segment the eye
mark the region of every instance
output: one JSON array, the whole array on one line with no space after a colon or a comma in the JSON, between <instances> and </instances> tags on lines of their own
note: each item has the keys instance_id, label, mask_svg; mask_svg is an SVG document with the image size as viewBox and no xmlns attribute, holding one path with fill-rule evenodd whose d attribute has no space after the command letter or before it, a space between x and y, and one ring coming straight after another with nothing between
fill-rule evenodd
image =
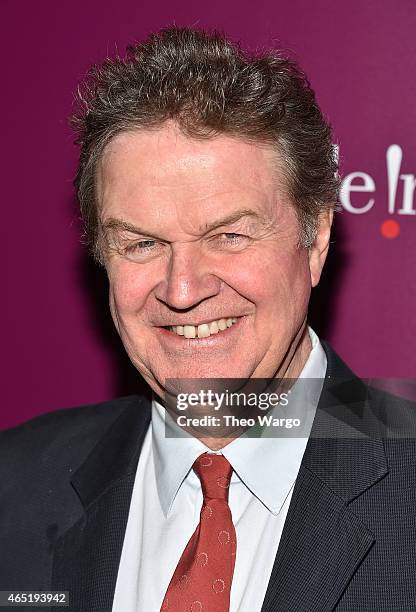
<instances>
[{"instance_id":1,"label":"eye","mask_svg":"<svg viewBox=\"0 0 416 612\"><path fill-rule=\"evenodd\" d=\"M220 248L224 249L233 250L233 251L245 248L248 244L250 240L248 236L234 232L223 232L225 233L218 234L212 238L212 244Z\"/></svg>"},{"instance_id":2,"label":"eye","mask_svg":"<svg viewBox=\"0 0 416 612\"><path fill-rule=\"evenodd\" d=\"M119 250L120 254L131 261L144 262L159 254L163 246L158 240L144 238L139 240L131 240Z\"/></svg>"},{"instance_id":3,"label":"eye","mask_svg":"<svg viewBox=\"0 0 416 612\"><path fill-rule=\"evenodd\" d=\"M151 248L156 245L156 241L151 239L145 239L147 240L142 240L137 243L137 247L139 250L143 250Z\"/></svg>"},{"instance_id":4,"label":"eye","mask_svg":"<svg viewBox=\"0 0 416 612\"><path fill-rule=\"evenodd\" d=\"M231 232L230 232L222 234L227 238L225 239L231 240L235 240L239 238L241 238L245 237L240 234Z\"/></svg>"},{"instance_id":5,"label":"eye","mask_svg":"<svg viewBox=\"0 0 416 612\"><path fill-rule=\"evenodd\" d=\"M244 235L238 233L232 232L226 232L219 235L219 240L221 244L228 245L226 244L233 245L238 245L242 244L248 240L248 237Z\"/></svg>"},{"instance_id":6,"label":"eye","mask_svg":"<svg viewBox=\"0 0 416 612\"><path fill-rule=\"evenodd\" d=\"M157 241L150 239L143 239L145 240L140 240L126 246L125 251L126 253L141 252L147 252L155 247Z\"/></svg>"}]
</instances>

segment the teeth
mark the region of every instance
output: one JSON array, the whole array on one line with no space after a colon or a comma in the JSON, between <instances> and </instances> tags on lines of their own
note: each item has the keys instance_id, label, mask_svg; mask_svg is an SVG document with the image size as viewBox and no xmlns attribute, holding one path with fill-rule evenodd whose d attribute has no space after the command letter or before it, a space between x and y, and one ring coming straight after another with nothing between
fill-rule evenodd
<instances>
[{"instance_id":1,"label":"teeth","mask_svg":"<svg viewBox=\"0 0 416 612\"><path fill-rule=\"evenodd\" d=\"M191 325L177 326L171 326L169 329L177 334L186 338L206 338L213 334L216 334L230 327L237 322L237 318L230 318L226 319L222 319L198 325L198 326Z\"/></svg>"},{"instance_id":2,"label":"teeth","mask_svg":"<svg viewBox=\"0 0 416 612\"><path fill-rule=\"evenodd\" d=\"M208 324L200 324L202 325L198 325L198 337L200 338L205 337L209 337L210 335L210 329Z\"/></svg>"},{"instance_id":3,"label":"teeth","mask_svg":"<svg viewBox=\"0 0 416 612\"><path fill-rule=\"evenodd\" d=\"M196 330L195 326L191 325L184 325L183 328L184 336L187 338L195 338L196 336Z\"/></svg>"}]
</instances>

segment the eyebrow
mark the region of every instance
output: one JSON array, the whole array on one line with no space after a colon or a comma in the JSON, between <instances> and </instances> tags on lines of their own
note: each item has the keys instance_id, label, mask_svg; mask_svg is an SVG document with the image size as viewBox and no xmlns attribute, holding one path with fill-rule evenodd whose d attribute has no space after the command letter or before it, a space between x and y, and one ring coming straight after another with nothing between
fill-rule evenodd
<instances>
[{"instance_id":1,"label":"eyebrow","mask_svg":"<svg viewBox=\"0 0 416 612\"><path fill-rule=\"evenodd\" d=\"M264 218L256 212L250 209L240 209L231 214L210 223L204 223L200 228L201 233L207 233L217 228L235 223L246 216L264 222ZM104 231L111 230L122 231L126 231L141 235L157 237L145 229L123 220L112 217L110 217L101 224Z\"/></svg>"},{"instance_id":2,"label":"eyebrow","mask_svg":"<svg viewBox=\"0 0 416 612\"><path fill-rule=\"evenodd\" d=\"M265 222L264 221L263 217L256 212L250 209L241 209L229 215L213 222L204 224L201 228L202 232L207 233L213 230L223 226L230 225L236 222L245 217L250 217L257 220Z\"/></svg>"},{"instance_id":3,"label":"eyebrow","mask_svg":"<svg viewBox=\"0 0 416 612\"><path fill-rule=\"evenodd\" d=\"M127 231L138 234L149 235L149 232L145 229L123 220L112 217L107 218L101 225L104 231L111 230Z\"/></svg>"}]
</instances>

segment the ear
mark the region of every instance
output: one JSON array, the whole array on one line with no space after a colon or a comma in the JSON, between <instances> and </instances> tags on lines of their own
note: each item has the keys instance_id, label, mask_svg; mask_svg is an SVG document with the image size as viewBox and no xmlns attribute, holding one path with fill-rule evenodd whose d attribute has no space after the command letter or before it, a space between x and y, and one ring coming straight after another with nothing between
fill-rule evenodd
<instances>
[{"instance_id":1,"label":"ear","mask_svg":"<svg viewBox=\"0 0 416 612\"><path fill-rule=\"evenodd\" d=\"M315 240L309 250L309 265L311 277L311 284L314 288L319 282L324 264L328 253L331 229L333 218L333 209L329 209L320 215L317 233Z\"/></svg>"}]
</instances>

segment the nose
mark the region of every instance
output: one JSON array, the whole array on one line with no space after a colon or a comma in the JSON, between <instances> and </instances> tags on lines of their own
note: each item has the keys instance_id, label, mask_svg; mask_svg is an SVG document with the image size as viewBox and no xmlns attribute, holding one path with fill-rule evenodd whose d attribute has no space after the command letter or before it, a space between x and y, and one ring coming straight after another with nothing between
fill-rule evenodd
<instances>
[{"instance_id":1,"label":"nose","mask_svg":"<svg viewBox=\"0 0 416 612\"><path fill-rule=\"evenodd\" d=\"M201 253L198 245L189 244L172 245L171 255L165 273L164 277L154 290L156 298L166 303L169 307L177 309L186 309L195 306L205 299L217 295L221 288L221 280L209 270L208 258Z\"/></svg>"}]
</instances>

